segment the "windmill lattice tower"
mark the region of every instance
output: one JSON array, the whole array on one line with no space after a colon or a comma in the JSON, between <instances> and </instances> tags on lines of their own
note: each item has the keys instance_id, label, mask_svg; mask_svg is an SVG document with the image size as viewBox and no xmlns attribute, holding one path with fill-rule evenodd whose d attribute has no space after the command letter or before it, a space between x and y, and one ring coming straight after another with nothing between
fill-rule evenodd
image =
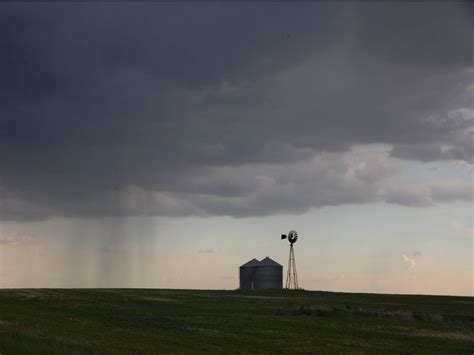
<instances>
[{"instance_id":1,"label":"windmill lattice tower","mask_svg":"<svg viewBox=\"0 0 474 355\"><path fill-rule=\"evenodd\" d=\"M280 239L286 239L287 237L290 244L289 259L287 271L287 275L285 287L287 289L298 289L298 281L296 265L294 253L293 244L297 241L298 237L296 230L291 230L288 235L282 234Z\"/></svg>"}]
</instances>

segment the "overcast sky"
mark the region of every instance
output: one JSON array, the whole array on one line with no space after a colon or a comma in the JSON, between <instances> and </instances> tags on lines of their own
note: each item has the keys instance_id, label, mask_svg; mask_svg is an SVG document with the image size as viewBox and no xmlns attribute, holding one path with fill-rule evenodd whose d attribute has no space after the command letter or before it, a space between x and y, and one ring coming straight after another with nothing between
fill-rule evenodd
<instances>
[{"instance_id":1,"label":"overcast sky","mask_svg":"<svg viewBox=\"0 0 474 355\"><path fill-rule=\"evenodd\" d=\"M249 259L270 256L286 266L287 247L278 236L294 228L302 235L295 251L303 288L373 292L473 294L473 266L474 60L473 55L474 7L465 3L422 2L418 3L176 3L98 3L0 4L0 287L133 287L237 288L237 267Z\"/></svg>"}]
</instances>

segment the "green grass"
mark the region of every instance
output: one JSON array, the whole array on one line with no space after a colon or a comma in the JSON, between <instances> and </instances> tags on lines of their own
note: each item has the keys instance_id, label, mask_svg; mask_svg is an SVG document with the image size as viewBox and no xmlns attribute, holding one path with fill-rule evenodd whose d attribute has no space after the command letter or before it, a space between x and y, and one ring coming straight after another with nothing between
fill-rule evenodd
<instances>
[{"instance_id":1,"label":"green grass","mask_svg":"<svg viewBox=\"0 0 474 355\"><path fill-rule=\"evenodd\" d=\"M276 290L247 292L239 291L218 291L131 289L36 289L32 290L0 290L0 351L1 355L16 354L100 354L115 353L136 354L161 353L360 353L470 354L474 353L474 297L460 297L357 294Z\"/></svg>"}]
</instances>

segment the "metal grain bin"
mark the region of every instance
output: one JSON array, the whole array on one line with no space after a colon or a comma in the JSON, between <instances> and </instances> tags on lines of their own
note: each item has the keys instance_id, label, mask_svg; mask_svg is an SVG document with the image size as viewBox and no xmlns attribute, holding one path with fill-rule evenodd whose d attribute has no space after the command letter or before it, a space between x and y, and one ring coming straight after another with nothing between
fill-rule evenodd
<instances>
[{"instance_id":1,"label":"metal grain bin","mask_svg":"<svg viewBox=\"0 0 474 355\"><path fill-rule=\"evenodd\" d=\"M254 281L255 267L259 264L258 260L254 258L248 262L240 266L239 270L240 288L241 289L254 289Z\"/></svg>"},{"instance_id":2,"label":"metal grain bin","mask_svg":"<svg viewBox=\"0 0 474 355\"><path fill-rule=\"evenodd\" d=\"M283 267L279 264L268 257L260 261L254 259L240 266L240 289L266 289L271 288L282 289L282 281Z\"/></svg>"},{"instance_id":3,"label":"metal grain bin","mask_svg":"<svg viewBox=\"0 0 474 355\"><path fill-rule=\"evenodd\" d=\"M283 266L274 261L268 257L266 257L258 263L259 264L255 267L254 280L254 289L267 289L271 288L276 289L282 289Z\"/></svg>"}]
</instances>

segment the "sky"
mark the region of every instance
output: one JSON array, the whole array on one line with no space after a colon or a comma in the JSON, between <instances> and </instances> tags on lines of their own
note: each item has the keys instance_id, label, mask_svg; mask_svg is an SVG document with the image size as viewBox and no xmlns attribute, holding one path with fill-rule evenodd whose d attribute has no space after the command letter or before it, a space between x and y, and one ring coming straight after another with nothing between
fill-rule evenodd
<instances>
[{"instance_id":1,"label":"sky","mask_svg":"<svg viewBox=\"0 0 474 355\"><path fill-rule=\"evenodd\" d=\"M473 199L474 67L472 36L474 29L474 6L464 2L298 3L183 3L0 3L0 253L0 287L117 287L237 289L239 266L252 258L270 257L287 267L288 245L279 235L295 228L300 236L294 247L300 285L304 289L355 292L474 295Z\"/></svg>"}]
</instances>

